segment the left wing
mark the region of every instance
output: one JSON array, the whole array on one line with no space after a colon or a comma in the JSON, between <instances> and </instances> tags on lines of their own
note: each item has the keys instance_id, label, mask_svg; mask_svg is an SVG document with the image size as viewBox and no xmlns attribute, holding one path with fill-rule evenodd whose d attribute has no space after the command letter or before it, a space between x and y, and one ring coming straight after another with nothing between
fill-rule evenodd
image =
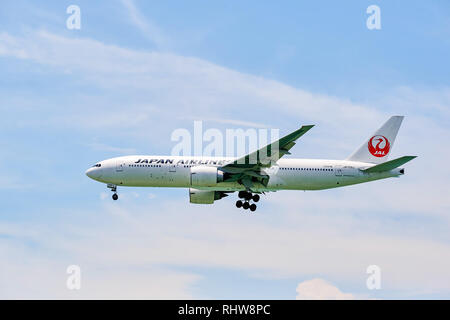
<instances>
[{"instance_id":1,"label":"left wing","mask_svg":"<svg viewBox=\"0 0 450 320\"><path fill-rule=\"evenodd\" d=\"M265 174L261 174L261 169L270 167L275 163L283 156L290 153L289 150L295 145L295 141L311 129L315 125L306 125L274 142L260 149L231 162L219 168L226 173L228 177L226 180L228 182L237 181L241 183L250 191L253 186L253 182L260 181L263 185L267 185L269 177Z\"/></svg>"}]
</instances>

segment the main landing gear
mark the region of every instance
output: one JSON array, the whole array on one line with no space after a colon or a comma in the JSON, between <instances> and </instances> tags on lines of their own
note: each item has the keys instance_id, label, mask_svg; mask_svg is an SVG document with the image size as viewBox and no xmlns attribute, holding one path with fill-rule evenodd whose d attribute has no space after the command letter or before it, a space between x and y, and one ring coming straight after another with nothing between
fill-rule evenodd
<instances>
[{"instance_id":1,"label":"main landing gear","mask_svg":"<svg viewBox=\"0 0 450 320\"><path fill-rule=\"evenodd\" d=\"M255 211L257 207L255 203L250 204L251 199L252 200L257 203L260 199L260 196L257 194L252 194L251 192L243 191L239 191L238 196L240 198L244 200L245 201L239 200L235 203L237 208L241 208L241 207L246 210L249 209L253 212Z\"/></svg>"},{"instance_id":2,"label":"main landing gear","mask_svg":"<svg viewBox=\"0 0 450 320\"><path fill-rule=\"evenodd\" d=\"M112 184L108 184L107 187L111 189L112 192L114 192L113 196L112 194L112 199L114 200L118 200L117 187L117 186Z\"/></svg>"}]
</instances>

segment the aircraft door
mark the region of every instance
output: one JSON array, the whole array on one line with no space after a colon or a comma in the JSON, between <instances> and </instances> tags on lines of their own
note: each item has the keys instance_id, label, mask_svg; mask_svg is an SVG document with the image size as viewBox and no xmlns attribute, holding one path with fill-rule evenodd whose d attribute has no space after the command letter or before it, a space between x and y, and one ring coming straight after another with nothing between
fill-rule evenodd
<instances>
[{"instance_id":1,"label":"aircraft door","mask_svg":"<svg viewBox=\"0 0 450 320\"><path fill-rule=\"evenodd\" d=\"M124 161L117 161L116 166L116 172L123 172L125 165L126 164L122 162Z\"/></svg>"}]
</instances>

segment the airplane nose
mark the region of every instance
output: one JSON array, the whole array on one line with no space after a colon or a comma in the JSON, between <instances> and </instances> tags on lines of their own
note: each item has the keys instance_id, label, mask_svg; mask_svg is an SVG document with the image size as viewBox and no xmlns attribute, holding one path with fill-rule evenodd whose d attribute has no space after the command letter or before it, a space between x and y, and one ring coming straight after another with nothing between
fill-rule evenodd
<instances>
[{"instance_id":1,"label":"airplane nose","mask_svg":"<svg viewBox=\"0 0 450 320\"><path fill-rule=\"evenodd\" d=\"M101 177L101 169L97 168L90 168L85 172L88 177L92 179L97 179Z\"/></svg>"}]
</instances>

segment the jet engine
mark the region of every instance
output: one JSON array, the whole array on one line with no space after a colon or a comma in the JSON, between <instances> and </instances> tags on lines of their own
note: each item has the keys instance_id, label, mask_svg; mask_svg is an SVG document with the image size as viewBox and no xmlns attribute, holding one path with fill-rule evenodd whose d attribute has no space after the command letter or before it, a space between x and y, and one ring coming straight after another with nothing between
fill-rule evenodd
<instances>
[{"instance_id":1,"label":"jet engine","mask_svg":"<svg viewBox=\"0 0 450 320\"><path fill-rule=\"evenodd\" d=\"M191 186L206 187L211 187L216 186L218 182L223 182L224 178L224 173L216 167L201 166L191 167L190 174L190 178Z\"/></svg>"},{"instance_id":2,"label":"jet engine","mask_svg":"<svg viewBox=\"0 0 450 320\"><path fill-rule=\"evenodd\" d=\"M216 200L218 200L224 197L228 196L225 192L217 191L202 190L191 188L189 189L190 203L201 204L211 204Z\"/></svg>"}]
</instances>

